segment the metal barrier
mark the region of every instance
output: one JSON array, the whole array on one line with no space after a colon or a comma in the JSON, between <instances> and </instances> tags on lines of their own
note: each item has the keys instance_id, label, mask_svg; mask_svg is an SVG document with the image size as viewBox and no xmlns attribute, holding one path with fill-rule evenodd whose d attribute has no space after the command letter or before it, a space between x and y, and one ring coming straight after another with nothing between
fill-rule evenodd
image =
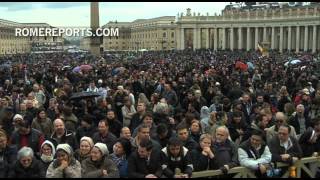
<instances>
[{"instance_id":1,"label":"metal barrier","mask_svg":"<svg viewBox=\"0 0 320 180\"><path fill-rule=\"evenodd\" d=\"M314 178L316 173L317 168L309 169L311 168L307 166L313 166L320 167L320 156L316 157L309 157L303 158L297 161L292 165L296 167L297 177L297 178L301 178L301 171L303 170L309 177ZM232 177L234 178L256 178L254 171L251 170L247 168L240 166L232 168L228 172L228 174L236 174ZM194 172L193 171L192 178L209 177L218 176L224 174L219 170L208 170L204 171ZM289 165L287 164L278 162L276 167L288 167ZM288 178L290 173L288 169L283 175L282 178Z\"/></svg>"}]
</instances>

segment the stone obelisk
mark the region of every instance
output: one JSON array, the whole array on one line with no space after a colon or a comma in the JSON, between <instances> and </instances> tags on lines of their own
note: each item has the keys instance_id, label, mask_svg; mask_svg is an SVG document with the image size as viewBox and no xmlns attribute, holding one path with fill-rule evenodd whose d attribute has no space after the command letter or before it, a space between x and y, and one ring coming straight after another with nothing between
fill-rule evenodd
<instances>
[{"instance_id":1,"label":"stone obelisk","mask_svg":"<svg viewBox=\"0 0 320 180\"><path fill-rule=\"evenodd\" d=\"M92 31L94 35L91 37L90 46L90 52L94 55L98 57L99 55L100 57L100 37L95 36L96 29L100 28L99 27L99 2L91 2L91 12L90 10L91 21L90 23Z\"/></svg>"}]
</instances>

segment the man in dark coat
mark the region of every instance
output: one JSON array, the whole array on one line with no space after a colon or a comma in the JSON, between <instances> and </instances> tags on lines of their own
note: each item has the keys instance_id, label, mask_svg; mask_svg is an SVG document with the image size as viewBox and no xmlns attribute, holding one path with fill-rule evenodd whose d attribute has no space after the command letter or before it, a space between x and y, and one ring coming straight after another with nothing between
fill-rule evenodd
<instances>
[{"instance_id":1,"label":"man in dark coat","mask_svg":"<svg viewBox=\"0 0 320 180\"><path fill-rule=\"evenodd\" d=\"M146 107L145 103L141 102L139 102L137 106L137 112L132 116L129 127L131 132L135 132L133 131L141 124L143 119L142 119L144 116L146 112Z\"/></svg>"},{"instance_id":2,"label":"man in dark coat","mask_svg":"<svg viewBox=\"0 0 320 180\"><path fill-rule=\"evenodd\" d=\"M303 152L303 157L309 157L315 155L320 155L318 154L320 151L320 118L317 118L312 121L313 125L313 127L309 127L306 131L306 132L302 134L299 140L299 143Z\"/></svg>"},{"instance_id":3,"label":"man in dark coat","mask_svg":"<svg viewBox=\"0 0 320 180\"><path fill-rule=\"evenodd\" d=\"M80 142L81 138L85 136L90 137L93 135L96 130L94 123L94 117L92 115L86 114L86 116L85 114L81 120L81 126L77 128L76 132L76 136L77 142Z\"/></svg>"},{"instance_id":4,"label":"man in dark coat","mask_svg":"<svg viewBox=\"0 0 320 180\"><path fill-rule=\"evenodd\" d=\"M56 145L67 143L65 144L69 144L73 149L74 150L78 149L79 147L78 143L74 134L75 133L73 133L65 128L65 125L62 119L57 119L53 122L54 128L54 132L49 139L55 146L56 147L58 146Z\"/></svg>"},{"instance_id":5,"label":"man in dark coat","mask_svg":"<svg viewBox=\"0 0 320 180\"><path fill-rule=\"evenodd\" d=\"M306 130L307 128L311 126L311 121L307 114L305 113L305 109L304 105L300 104L296 106L296 110L295 115L290 117L289 122L289 124L293 126L294 127L297 134L298 135L299 135L303 134Z\"/></svg>"},{"instance_id":6,"label":"man in dark coat","mask_svg":"<svg viewBox=\"0 0 320 180\"><path fill-rule=\"evenodd\" d=\"M115 112L113 110L109 110L107 113L107 119L109 126L110 132L112 133L118 138L120 137L120 133L122 128L122 124L117 118L116 120Z\"/></svg>"},{"instance_id":7,"label":"man in dark coat","mask_svg":"<svg viewBox=\"0 0 320 180\"><path fill-rule=\"evenodd\" d=\"M9 172L10 168L16 160L17 156L17 146L15 145L11 145L9 146L7 142L7 136L6 132L2 129L0 129L0 178L4 178L8 177Z\"/></svg>"},{"instance_id":8,"label":"man in dark coat","mask_svg":"<svg viewBox=\"0 0 320 180\"><path fill-rule=\"evenodd\" d=\"M199 144L194 140L190 137L188 130L185 124L179 124L177 128L177 131L178 137L182 142L184 147L185 147L190 151L194 150L192 149L197 149L199 146Z\"/></svg>"},{"instance_id":9,"label":"man in dark coat","mask_svg":"<svg viewBox=\"0 0 320 180\"><path fill-rule=\"evenodd\" d=\"M18 130L13 133L10 139L10 144L14 144L17 145L18 149L20 149L25 146L30 147L31 147L34 152L37 153L38 153L40 149L42 144L45 140L44 134L37 130L32 128L31 127L30 121L23 119L22 121L18 121L17 124Z\"/></svg>"},{"instance_id":10,"label":"man in dark coat","mask_svg":"<svg viewBox=\"0 0 320 180\"><path fill-rule=\"evenodd\" d=\"M213 168L215 169L219 169L225 174L227 174L228 170L238 165L238 156L237 149L234 143L228 139L229 136L229 132L227 127L223 126L216 128L216 138L213 144L213 152L215 156L215 159Z\"/></svg>"},{"instance_id":11,"label":"man in dark coat","mask_svg":"<svg viewBox=\"0 0 320 180\"><path fill-rule=\"evenodd\" d=\"M182 145L182 142L176 137L172 137L174 138L170 138L168 145L168 146L162 149L161 158L163 172L166 177L173 178L173 177L178 178L192 177L193 165L190 151ZM179 172L179 170L181 174L175 174Z\"/></svg>"},{"instance_id":12,"label":"man in dark coat","mask_svg":"<svg viewBox=\"0 0 320 180\"><path fill-rule=\"evenodd\" d=\"M131 155L128 160L128 177L131 178L158 178L162 176L161 156L160 157L161 154L159 150L157 150L153 149L153 143L149 140L142 140L139 145L137 150L133 153Z\"/></svg>"},{"instance_id":13,"label":"man in dark coat","mask_svg":"<svg viewBox=\"0 0 320 180\"><path fill-rule=\"evenodd\" d=\"M109 152L113 153L113 146L115 143L117 139L115 135L109 131L109 125L107 120L105 119L100 121L98 125L98 132L94 133L92 137L94 143L100 142L106 144L108 148Z\"/></svg>"},{"instance_id":14,"label":"man in dark coat","mask_svg":"<svg viewBox=\"0 0 320 180\"><path fill-rule=\"evenodd\" d=\"M302 157L302 151L300 146L295 138L289 136L291 130L290 126L286 125L281 125L279 128L278 134L279 135L272 138L269 144L269 147L272 154L272 161L275 162L282 162L290 164L292 164L300 158Z\"/></svg>"}]
</instances>

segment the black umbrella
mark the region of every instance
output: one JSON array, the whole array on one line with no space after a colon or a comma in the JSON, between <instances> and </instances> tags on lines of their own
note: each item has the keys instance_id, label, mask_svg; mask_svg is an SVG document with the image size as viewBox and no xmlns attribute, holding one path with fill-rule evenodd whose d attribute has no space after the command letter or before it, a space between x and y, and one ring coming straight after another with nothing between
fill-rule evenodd
<instances>
[{"instance_id":1,"label":"black umbrella","mask_svg":"<svg viewBox=\"0 0 320 180\"><path fill-rule=\"evenodd\" d=\"M99 97L100 95L99 93L95 92L76 92L78 93L73 93L71 97L70 96L69 100L77 100L81 99L90 98Z\"/></svg>"}]
</instances>

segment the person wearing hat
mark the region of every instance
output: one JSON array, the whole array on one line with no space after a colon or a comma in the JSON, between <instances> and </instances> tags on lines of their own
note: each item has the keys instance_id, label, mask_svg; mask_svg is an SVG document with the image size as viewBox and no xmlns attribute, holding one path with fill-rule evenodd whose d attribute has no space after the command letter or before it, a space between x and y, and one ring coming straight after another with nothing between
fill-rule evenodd
<instances>
[{"instance_id":1,"label":"person wearing hat","mask_svg":"<svg viewBox=\"0 0 320 180\"><path fill-rule=\"evenodd\" d=\"M46 178L81 178L81 166L80 162L73 157L73 152L72 147L68 144L60 144L57 146L56 153L56 159L53 160L47 169Z\"/></svg>"},{"instance_id":2,"label":"person wearing hat","mask_svg":"<svg viewBox=\"0 0 320 180\"><path fill-rule=\"evenodd\" d=\"M39 152L42 144L45 140L44 134L37 130L33 128L31 128L31 124L29 120L25 118L24 117L21 121L20 119L16 122L17 131L13 132L10 139L10 143L18 146L18 149L20 149L25 146L30 147L31 147L35 154L37 155ZM19 116L15 118L21 118L20 116Z\"/></svg>"},{"instance_id":3,"label":"person wearing hat","mask_svg":"<svg viewBox=\"0 0 320 180\"><path fill-rule=\"evenodd\" d=\"M94 144L92 138L85 136L81 138L80 143L80 148L75 151L75 157L78 161L82 163L86 158L90 157L91 148L92 149Z\"/></svg>"},{"instance_id":4,"label":"person wearing hat","mask_svg":"<svg viewBox=\"0 0 320 180\"><path fill-rule=\"evenodd\" d=\"M124 105L124 98L129 95L126 90L125 90L123 86L118 86L117 89L117 91L115 92L113 97L115 106L115 110L119 121L122 122L123 122L122 108Z\"/></svg>"},{"instance_id":5,"label":"person wearing hat","mask_svg":"<svg viewBox=\"0 0 320 180\"><path fill-rule=\"evenodd\" d=\"M16 161L17 155L17 146L8 144L8 139L6 131L2 129L0 129L0 178L4 178L8 177L9 172L10 168L15 161Z\"/></svg>"},{"instance_id":6,"label":"person wearing hat","mask_svg":"<svg viewBox=\"0 0 320 180\"><path fill-rule=\"evenodd\" d=\"M46 172L50 164L54 159L55 153L55 147L51 141L47 140L43 142L41 146L40 154L39 155L41 163L42 161L43 168L44 168Z\"/></svg>"},{"instance_id":7,"label":"person wearing hat","mask_svg":"<svg viewBox=\"0 0 320 180\"><path fill-rule=\"evenodd\" d=\"M90 155L91 153L91 157L86 159L82 162L82 177L91 178L119 178L119 171L115 163L108 157L109 155L108 147L105 144L101 143L96 143L92 149Z\"/></svg>"}]
</instances>

